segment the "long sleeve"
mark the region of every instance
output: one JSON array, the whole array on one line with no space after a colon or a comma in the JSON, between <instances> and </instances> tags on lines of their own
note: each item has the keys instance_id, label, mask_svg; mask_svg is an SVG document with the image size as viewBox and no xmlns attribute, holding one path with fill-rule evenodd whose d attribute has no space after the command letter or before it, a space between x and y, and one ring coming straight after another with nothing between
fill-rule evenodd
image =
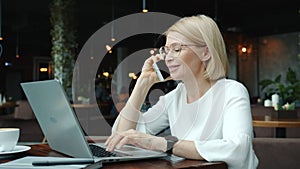
<instances>
[{"instance_id":1,"label":"long sleeve","mask_svg":"<svg viewBox=\"0 0 300 169\"><path fill-rule=\"evenodd\" d=\"M154 135L166 127L170 127L171 134L177 137L181 140L190 140L194 141L196 149L202 157L208 161L225 161L230 169L252 169L257 168L258 160L254 152L252 145L253 132L252 123L252 118L250 109L249 96L245 87L241 84L233 80L221 79L198 100L192 103L188 104L186 100L186 92L184 84L178 84L177 88L166 95L161 97L157 104L155 105L145 113L140 115L139 122L137 126L137 130L149 133Z\"/></svg>"},{"instance_id":2,"label":"long sleeve","mask_svg":"<svg viewBox=\"0 0 300 169\"><path fill-rule=\"evenodd\" d=\"M168 117L165 108L164 98L162 96L159 101L153 107L149 108L147 112L141 113L140 111L140 114L139 119L137 123L136 130L142 132L147 133L153 135L155 135L161 131L169 126ZM114 125L113 126L112 131L113 133L116 129L117 125L119 122L120 114L115 121Z\"/></svg>"},{"instance_id":3,"label":"long sleeve","mask_svg":"<svg viewBox=\"0 0 300 169\"><path fill-rule=\"evenodd\" d=\"M177 98L174 94L178 93L178 89L176 89L163 96L159 97L159 99L156 104L149 108L146 112L142 113L140 111L140 116L137 125L136 130L146 133L150 134L155 135L163 130L168 127L169 127L169 122L168 111L171 106L169 98ZM115 131L119 120L119 116L118 116L113 126L112 131Z\"/></svg>"},{"instance_id":4,"label":"long sleeve","mask_svg":"<svg viewBox=\"0 0 300 169\"><path fill-rule=\"evenodd\" d=\"M223 119L221 123L224 125L218 125L218 126L222 132L222 137L218 139L197 140L195 142L196 147L199 153L208 161L225 161L228 165L230 169L252 169L257 167L258 161L253 150L252 143L253 134L251 113L249 100L247 90L243 86L239 84L234 85L226 88L225 95L225 101L223 113Z\"/></svg>"},{"instance_id":5,"label":"long sleeve","mask_svg":"<svg viewBox=\"0 0 300 169\"><path fill-rule=\"evenodd\" d=\"M222 161L226 162L229 168L230 169L253 169L257 167L258 160L257 159L253 151L252 146L252 138L248 135L240 133L234 137L233 137L226 139L220 139L204 141L195 141L196 149L197 147L198 152L200 152L201 156L208 161Z\"/></svg>"}]
</instances>

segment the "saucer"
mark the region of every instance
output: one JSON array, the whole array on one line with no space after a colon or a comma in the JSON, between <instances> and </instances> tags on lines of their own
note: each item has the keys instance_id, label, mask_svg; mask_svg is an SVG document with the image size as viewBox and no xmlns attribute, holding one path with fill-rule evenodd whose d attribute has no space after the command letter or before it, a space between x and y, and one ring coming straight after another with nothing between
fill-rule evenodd
<instances>
[{"instance_id":1,"label":"saucer","mask_svg":"<svg viewBox=\"0 0 300 169\"><path fill-rule=\"evenodd\" d=\"M14 149L15 150L10 151L0 152L0 155L4 155L18 153L27 151L31 149L31 147L27 146L20 145L16 145Z\"/></svg>"}]
</instances>

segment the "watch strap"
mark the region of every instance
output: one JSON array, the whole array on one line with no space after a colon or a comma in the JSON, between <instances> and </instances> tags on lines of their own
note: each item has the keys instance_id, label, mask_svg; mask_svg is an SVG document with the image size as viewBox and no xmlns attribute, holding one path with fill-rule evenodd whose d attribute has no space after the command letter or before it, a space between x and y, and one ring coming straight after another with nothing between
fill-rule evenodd
<instances>
[{"instance_id":1,"label":"watch strap","mask_svg":"<svg viewBox=\"0 0 300 169\"><path fill-rule=\"evenodd\" d=\"M167 148L166 153L169 154L173 154L173 148L176 142L178 142L178 138L174 136L170 135L163 138L165 138L167 142Z\"/></svg>"}]
</instances>

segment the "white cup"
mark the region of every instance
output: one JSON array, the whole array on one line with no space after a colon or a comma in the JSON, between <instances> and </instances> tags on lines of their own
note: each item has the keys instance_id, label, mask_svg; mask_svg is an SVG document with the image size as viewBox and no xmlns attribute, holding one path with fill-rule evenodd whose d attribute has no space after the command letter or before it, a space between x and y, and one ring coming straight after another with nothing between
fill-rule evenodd
<instances>
[{"instance_id":1,"label":"white cup","mask_svg":"<svg viewBox=\"0 0 300 169\"><path fill-rule=\"evenodd\" d=\"M0 152L10 151L14 150L14 149L17 144L19 137L20 133L20 129L18 128L0 128Z\"/></svg>"},{"instance_id":2,"label":"white cup","mask_svg":"<svg viewBox=\"0 0 300 169\"><path fill-rule=\"evenodd\" d=\"M271 107L272 105L272 101L268 99L264 101L264 106L267 107Z\"/></svg>"}]
</instances>

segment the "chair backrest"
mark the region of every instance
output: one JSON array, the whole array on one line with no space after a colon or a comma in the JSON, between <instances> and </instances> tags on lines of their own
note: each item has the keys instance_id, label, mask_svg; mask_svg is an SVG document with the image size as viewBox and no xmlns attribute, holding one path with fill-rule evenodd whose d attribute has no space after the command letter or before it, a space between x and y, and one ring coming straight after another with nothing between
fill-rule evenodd
<instances>
[{"instance_id":1,"label":"chair backrest","mask_svg":"<svg viewBox=\"0 0 300 169\"><path fill-rule=\"evenodd\" d=\"M23 120L34 119L35 117L35 116L32 110L30 105L27 100L18 100L17 102L16 100L17 107L15 107L14 116L14 118L19 119L25 119Z\"/></svg>"},{"instance_id":2,"label":"chair backrest","mask_svg":"<svg viewBox=\"0 0 300 169\"><path fill-rule=\"evenodd\" d=\"M254 150L259 160L259 164L258 169L281 169L285 168L292 169L298 169L300 165L300 159L299 161L300 153L300 139L298 138L254 138L253 143Z\"/></svg>"}]
</instances>

